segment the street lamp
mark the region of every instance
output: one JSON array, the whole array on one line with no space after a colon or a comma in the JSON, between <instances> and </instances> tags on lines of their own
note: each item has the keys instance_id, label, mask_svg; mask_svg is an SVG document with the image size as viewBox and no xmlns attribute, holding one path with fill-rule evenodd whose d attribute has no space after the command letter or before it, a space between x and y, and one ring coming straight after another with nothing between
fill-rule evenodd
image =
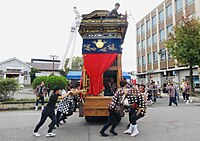
<instances>
[{"instance_id":1,"label":"street lamp","mask_svg":"<svg viewBox=\"0 0 200 141\"><path fill-rule=\"evenodd\" d=\"M166 58L167 54L166 52L167 52L165 48L164 49L160 49L158 53L160 56L161 59L164 54L165 58L165 62L166 72L166 80L168 80L167 66L167 56Z\"/></svg>"},{"instance_id":2,"label":"street lamp","mask_svg":"<svg viewBox=\"0 0 200 141\"><path fill-rule=\"evenodd\" d=\"M58 56L56 55L50 55L50 58L53 59L52 74L53 76L54 74L54 60L58 58Z\"/></svg>"}]
</instances>

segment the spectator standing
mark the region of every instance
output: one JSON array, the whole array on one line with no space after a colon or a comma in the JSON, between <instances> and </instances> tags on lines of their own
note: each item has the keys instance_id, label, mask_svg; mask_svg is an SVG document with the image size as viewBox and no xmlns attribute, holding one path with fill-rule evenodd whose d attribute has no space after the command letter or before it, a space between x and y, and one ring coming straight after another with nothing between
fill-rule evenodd
<instances>
[{"instance_id":1,"label":"spectator standing","mask_svg":"<svg viewBox=\"0 0 200 141\"><path fill-rule=\"evenodd\" d=\"M170 83L168 88L169 100L169 106L173 106L172 105L173 102L177 107L178 105L178 104L175 97L175 86L174 88L173 83Z\"/></svg>"},{"instance_id":2,"label":"spectator standing","mask_svg":"<svg viewBox=\"0 0 200 141\"><path fill-rule=\"evenodd\" d=\"M44 98L46 94L46 88L43 81L42 81L40 85L37 86L35 91L36 97L36 103L35 110L38 110L38 105L41 100L42 108L41 108L43 111L44 107Z\"/></svg>"},{"instance_id":3,"label":"spectator standing","mask_svg":"<svg viewBox=\"0 0 200 141\"><path fill-rule=\"evenodd\" d=\"M187 99L186 104L192 103L191 102L193 101L189 99L191 98L188 97L190 97L191 87L188 81L186 81L186 83L185 87L184 92L186 96L186 101Z\"/></svg>"},{"instance_id":4,"label":"spectator standing","mask_svg":"<svg viewBox=\"0 0 200 141\"><path fill-rule=\"evenodd\" d=\"M49 98L50 94L50 83L48 83L47 88L47 95Z\"/></svg>"}]
</instances>

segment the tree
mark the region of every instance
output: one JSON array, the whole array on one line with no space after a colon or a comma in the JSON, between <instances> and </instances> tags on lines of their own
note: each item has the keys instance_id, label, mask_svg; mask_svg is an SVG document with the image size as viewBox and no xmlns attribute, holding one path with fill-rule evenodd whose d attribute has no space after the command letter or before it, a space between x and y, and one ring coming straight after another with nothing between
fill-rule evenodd
<instances>
[{"instance_id":1,"label":"tree","mask_svg":"<svg viewBox=\"0 0 200 141\"><path fill-rule=\"evenodd\" d=\"M36 73L40 72L39 71L38 69L34 68L33 69L32 67L31 72L29 72L31 79L31 84L33 82L36 77Z\"/></svg>"},{"instance_id":2,"label":"tree","mask_svg":"<svg viewBox=\"0 0 200 141\"><path fill-rule=\"evenodd\" d=\"M191 18L193 19L186 18L182 18L182 22L174 27L174 33L169 35L168 41L166 41L166 46L169 50L169 53L175 58L173 59L177 59L178 63L182 63L188 66L189 66L190 74L190 82L192 90L192 92L194 92L193 73L193 67L197 65L200 65L200 21L199 19Z\"/></svg>"},{"instance_id":3,"label":"tree","mask_svg":"<svg viewBox=\"0 0 200 141\"><path fill-rule=\"evenodd\" d=\"M72 70L80 70L81 65L82 67L83 62L83 58L78 56L77 57L73 57L72 64Z\"/></svg>"},{"instance_id":4,"label":"tree","mask_svg":"<svg viewBox=\"0 0 200 141\"><path fill-rule=\"evenodd\" d=\"M68 73L69 72L69 68L67 68L67 66L69 62L69 58L67 58L65 62L64 69L65 70L60 69L62 70L59 70L60 75L64 76L65 78Z\"/></svg>"},{"instance_id":5,"label":"tree","mask_svg":"<svg viewBox=\"0 0 200 141\"><path fill-rule=\"evenodd\" d=\"M82 57L76 56L78 57L73 57L72 62L71 70L80 70L81 65L82 67L83 61ZM70 70L70 68L67 67L70 60L70 58L67 58L65 62L64 69L65 70L60 70L60 73L61 75L66 77L66 76Z\"/></svg>"},{"instance_id":6,"label":"tree","mask_svg":"<svg viewBox=\"0 0 200 141\"><path fill-rule=\"evenodd\" d=\"M14 94L18 89L19 88L19 84L17 80L12 78L6 78L8 79L4 79L0 80L0 102L3 101L9 100L13 98Z\"/></svg>"}]
</instances>

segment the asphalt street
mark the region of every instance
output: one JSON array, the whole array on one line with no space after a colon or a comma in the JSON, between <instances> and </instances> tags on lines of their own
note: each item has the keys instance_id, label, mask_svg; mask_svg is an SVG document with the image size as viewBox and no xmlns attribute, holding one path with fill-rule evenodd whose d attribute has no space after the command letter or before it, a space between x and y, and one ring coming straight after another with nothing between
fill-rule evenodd
<instances>
[{"instance_id":1,"label":"asphalt street","mask_svg":"<svg viewBox=\"0 0 200 141\"><path fill-rule=\"evenodd\" d=\"M148 107L147 113L145 117L139 120L138 123L140 134L134 138L124 134L123 133L128 123L128 118L127 113L115 130L120 134L117 136L113 136L109 134L110 136L106 138L100 136L99 132L103 126L104 122L97 121L88 123L83 117L78 117L78 112L73 115L67 119L67 123L62 125L58 128L53 131L56 135L56 137L50 138L46 138L45 135L47 131L47 127L50 122L49 118L39 131L42 137L33 137L32 133L35 126L39 120L41 111L8 111L0 112L0 141L46 141L44 140L53 141L100 141L104 140L111 141L120 141L124 140L129 141L135 140L133 141L199 141L200 139L200 103L197 101L190 104L186 104L181 101L178 107L174 106L168 107L168 97L163 98L159 98L157 103L153 105Z\"/></svg>"}]
</instances>

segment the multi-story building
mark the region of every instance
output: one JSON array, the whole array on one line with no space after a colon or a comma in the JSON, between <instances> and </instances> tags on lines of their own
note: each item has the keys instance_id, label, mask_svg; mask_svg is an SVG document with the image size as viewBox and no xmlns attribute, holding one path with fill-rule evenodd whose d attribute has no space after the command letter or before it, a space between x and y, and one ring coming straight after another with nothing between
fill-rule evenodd
<instances>
[{"instance_id":1,"label":"multi-story building","mask_svg":"<svg viewBox=\"0 0 200 141\"><path fill-rule=\"evenodd\" d=\"M166 79L175 81L180 83L184 79L188 79L189 75L189 71L188 67L187 67L182 64L178 64L177 61L172 58L168 52L165 46L165 40L167 40L169 33L173 31L173 26L180 22L183 16L188 16L189 18L194 17L200 17L200 0L165 0L165 1L148 14L136 24L136 35L137 57L137 73L138 83L142 83L140 82L143 81L143 83L148 82L152 79L156 81L162 82L166 80ZM198 71L196 67L194 70L194 77L196 85L198 85L199 81Z\"/></svg>"}]
</instances>

